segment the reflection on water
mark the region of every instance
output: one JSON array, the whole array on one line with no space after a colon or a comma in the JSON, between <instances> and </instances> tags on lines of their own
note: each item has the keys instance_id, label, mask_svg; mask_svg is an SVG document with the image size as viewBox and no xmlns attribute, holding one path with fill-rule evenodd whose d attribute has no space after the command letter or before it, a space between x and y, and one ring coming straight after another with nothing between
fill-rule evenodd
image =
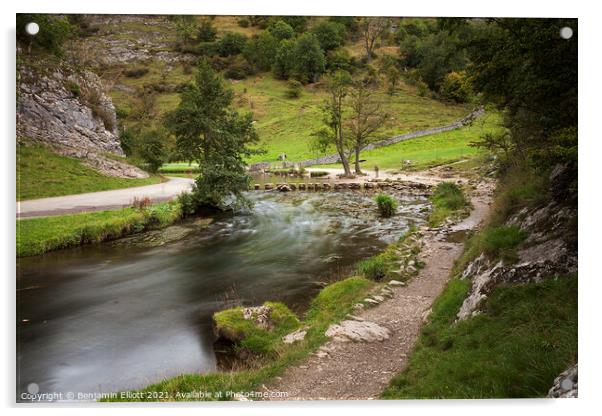
<instances>
[{"instance_id":1,"label":"reflection on water","mask_svg":"<svg viewBox=\"0 0 602 416\"><path fill-rule=\"evenodd\" d=\"M299 311L317 291L324 280L338 268L351 265L359 259L373 254L407 230L410 221L422 222L420 211L425 202L421 198L402 198L398 216L385 220L377 219L370 194L332 192L319 194L299 193L279 194L257 193L250 195L257 202L251 213L218 218L208 227L201 228L188 224L194 230L181 240L152 248L109 243L52 253L19 261L17 285L18 349L18 394L32 382L40 385L40 392L106 392L140 387L180 373L206 372L215 369L216 361L212 346L214 339L211 328L211 313L223 307L225 294L235 292L244 304L255 304L268 300L281 300Z\"/></svg>"}]
</instances>

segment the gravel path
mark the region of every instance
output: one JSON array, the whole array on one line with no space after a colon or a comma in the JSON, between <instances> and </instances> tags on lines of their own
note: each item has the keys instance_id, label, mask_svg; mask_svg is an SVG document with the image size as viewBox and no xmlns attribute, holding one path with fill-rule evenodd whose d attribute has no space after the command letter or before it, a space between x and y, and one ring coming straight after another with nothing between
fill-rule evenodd
<instances>
[{"instance_id":1,"label":"gravel path","mask_svg":"<svg viewBox=\"0 0 602 416\"><path fill-rule=\"evenodd\" d=\"M362 320L375 323L388 329L391 335L387 340L371 342L344 342L331 340L301 363L289 369L264 388L270 391L285 392L289 395L284 400L316 400L320 399L339 400L354 399L358 400L377 399L394 375L400 372L407 365L408 357L418 338L420 330L434 301L442 291L449 278L452 266L462 251L463 243L446 242L445 235L436 230L426 229L423 233L424 248L420 256L426 265L408 285L396 289L394 297L374 307L356 314ZM482 183L473 194L472 201L474 208L469 217L450 229L461 230L475 228L484 219L488 211L493 186L489 183Z\"/></svg>"},{"instance_id":2,"label":"gravel path","mask_svg":"<svg viewBox=\"0 0 602 416\"><path fill-rule=\"evenodd\" d=\"M154 202L160 202L172 199L181 193L190 189L195 180L187 178L170 177L168 181L152 185L114 190L54 197L17 202L17 218L62 215L66 214L124 208L131 205L134 198L149 198Z\"/></svg>"}]
</instances>

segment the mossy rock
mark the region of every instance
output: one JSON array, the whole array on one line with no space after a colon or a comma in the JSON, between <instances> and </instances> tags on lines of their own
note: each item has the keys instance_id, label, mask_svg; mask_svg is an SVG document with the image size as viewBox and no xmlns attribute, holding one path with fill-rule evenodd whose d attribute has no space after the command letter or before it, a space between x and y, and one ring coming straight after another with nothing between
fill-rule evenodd
<instances>
[{"instance_id":1,"label":"mossy rock","mask_svg":"<svg viewBox=\"0 0 602 416\"><path fill-rule=\"evenodd\" d=\"M220 339L227 341L256 354L270 354L274 353L282 341L283 336L299 328L300 322L296 315L284 304L276 302L266 302L260 307L250 308L238 307L216 312L213 316L216 333ZM259 317L257 311L261 312Z\"/></svg>"}]
</instances>

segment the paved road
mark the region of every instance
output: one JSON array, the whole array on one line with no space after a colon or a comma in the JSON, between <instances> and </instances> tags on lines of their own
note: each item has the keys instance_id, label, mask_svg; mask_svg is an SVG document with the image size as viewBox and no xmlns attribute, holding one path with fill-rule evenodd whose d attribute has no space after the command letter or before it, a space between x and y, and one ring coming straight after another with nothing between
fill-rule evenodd
<instances>
[{"instance_id":1,"label":"paved road","mask_svg":"<svg viewBox=\"0 0 602 416\"><path fill-rule=\"evenodd\" d=\"M72 213L117 209L130 206L135 197L140 198L149 197L154 203L172 199L181 193L190 189L194 181L194 179L170 177L167 182L152 185L122 189L89 193L30 200L17 202L17 218L60 215Z\"/></svg>"}]
</instances>

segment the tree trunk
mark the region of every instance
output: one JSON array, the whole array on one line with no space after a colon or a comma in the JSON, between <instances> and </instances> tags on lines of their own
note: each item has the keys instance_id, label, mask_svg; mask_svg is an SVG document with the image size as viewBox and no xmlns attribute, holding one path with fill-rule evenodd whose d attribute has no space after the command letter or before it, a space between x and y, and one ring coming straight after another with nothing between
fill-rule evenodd
<instances>
[{"instance_id":1,"label":"tree trunk","mask_svg":"<svg viewBox=\"0 0 602 416\"><path fill-rule=\"evenodd\" d=\"M343 163L344 172L345 176L349 177L352 176L350 168L348 159L342 154L340 154L342 165Z\"/></svg>"},{"instance_id":2,"label":"tree trunk","mask_svg":"<svg viewBox=\"0 0 602 416\"><path fill-rule=\"evenodd\" d=\"M360 161L359 155L360 157L360 150L361 149L357 148L355 150L355 173L358 174L362 174L359 159Z\"/></svg>"}]
</instances>

